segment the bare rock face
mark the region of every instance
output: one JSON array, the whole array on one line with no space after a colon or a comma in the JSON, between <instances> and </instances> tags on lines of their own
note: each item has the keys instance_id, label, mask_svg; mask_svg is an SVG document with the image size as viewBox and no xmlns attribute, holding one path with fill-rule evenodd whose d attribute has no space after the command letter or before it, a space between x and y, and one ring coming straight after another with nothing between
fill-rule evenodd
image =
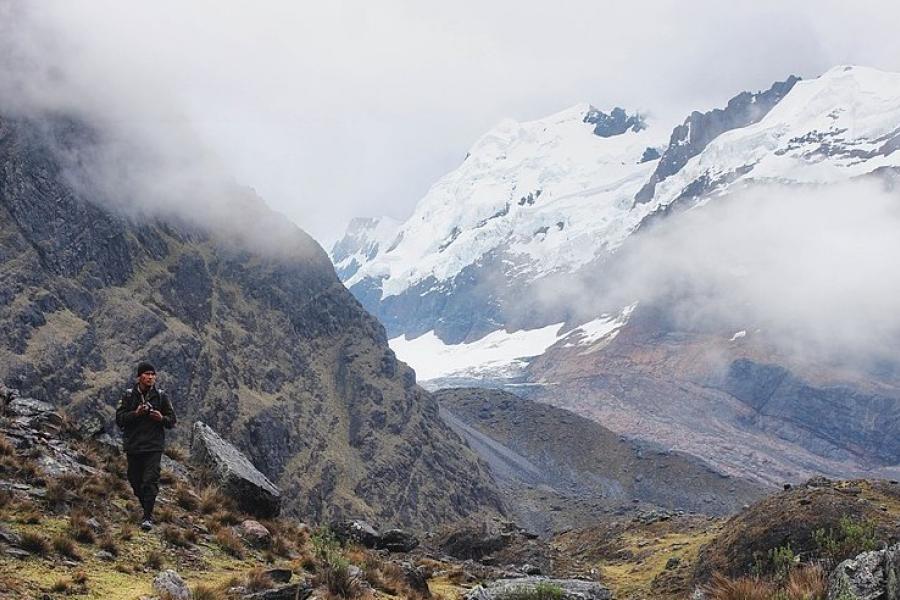
<instances>
[{"instance_id":1,"label":"bare rock face","mask_svg":"<svg viewBox=\"0 0 900 600\"><path fill-rule=\"evenodd\" d=\"M281 512L281 491L267 478L234 446L220 436L210 427L199 421L193 424L191 442L191 462L209 473L226 495L233 499L241 509L251 514L266 518L276 516Z\"/></svg>"},{"instance_id":2,"label":"bare rock face","mask_svg":"<svg viewBox=\"0 0 900 600\"><path fill-rule=\"evenodd\" d=\"M846 560L839 564L829 579L828 600L900 600L900 543L883 550L863 553L854 558Z\"/></svg>"}]
</instances>

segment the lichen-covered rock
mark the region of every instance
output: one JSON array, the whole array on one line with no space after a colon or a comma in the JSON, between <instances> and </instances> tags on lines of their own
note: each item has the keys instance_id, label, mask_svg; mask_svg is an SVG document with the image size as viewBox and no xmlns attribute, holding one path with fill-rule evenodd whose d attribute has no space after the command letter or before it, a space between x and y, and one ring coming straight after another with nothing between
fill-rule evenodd
<instances>
[{"instance_id":1,"label":"lichen-covered rock","mask_svg":"<svg viewBox=\"0 0 900 600\"><path fill-rule=\"evenodd\" d=\"M190 458L193 463L206 471L223 491L227 495L234 500L240 509L257 516L266 518L279 515L281 505L281 491L253 465L237 448L217 434L212 428L199 421L194 423L192 430Z\"/></svg>"},{"instance_id":2,"label":"lichen-covered rock","mask_svg":"<svg viewBox=\"0 0 900 600\"><path fill-rule=\"evenodd\" d=\"M258 548L268 547L271 542L271 533L267 528L257 521L248 519L243 521L239 526L238 530L242 538L251 545Z\"/></svg>"},{"instance_id":3,"label":"lichen-covered rock","mask_svg":"<svg viewBox=\"0 0 900 600\"><path fill-rule=\"evenodd\" d=\"M191 600L191 593L187 585L177 572L170 570L166 570L159 573L154 579L152 584L153 590L163 597L169 598L172 600Z\"/></svg>"},{"instance_id":4,"label":"lichen-covered rock","mask_svg":"<svg viewBox=\"0 0 900 600\"><path fill-rule=\"evenodd\" d=\"M596 582L572 579L556 579L540 577L527 577L493 581L486 586L480 586L474 589L466 595L466 600L498 600L515 595L529 595L529 597L537 597L537 593L544 589L552 592L553 597L563 600L612 600L612 594L608 588Z\"/></svg>"},{"instance_id":5,"label":"lichen-covered rock","mask_svg":"<svg viewBox=\"0 0 900 600\"><path fill-rule=\"evenodd\" d=\"M900 600L900 543L883 550L863 553L853 558L841 562L829 578L828 600Z\"/></svg>"}]
</instances>

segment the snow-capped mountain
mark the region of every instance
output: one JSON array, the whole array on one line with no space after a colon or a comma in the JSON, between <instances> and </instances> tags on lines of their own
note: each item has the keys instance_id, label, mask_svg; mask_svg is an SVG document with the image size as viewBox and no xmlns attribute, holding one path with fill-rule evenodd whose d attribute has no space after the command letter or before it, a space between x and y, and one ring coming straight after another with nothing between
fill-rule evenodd
<instances>
[{"instance_id":1,"label":"snow-capped mountain","mask_svg":"<svg viewBox=\"0 0 900 600\"><path fill-rule=\"evenodd\" d=\"M746 182L825 183L848 180L900 163L900 75L862 67L839 66L814 79L802 81L793 76L759 93L744 92L734 97L725 108L702 113L695 112L673 130L617 108L607 114L585 104L533 122L504 121L475 143L462 165L436 182L403 225L368 225L365 249L350 253L347 248L360 246L360 223L352 223L346 238L336 245L332 255L346 284L368 309L380 317L391 335L415 337L432 330L447 343L476 340L497 329L536 328L566 317L533 305L523 318L522 302L532 282L604 261L649 218L676 206L688 206Z\"/></svg>"},{"instance_id":2,"label":"snow-capped mountain","mask_svg":"<svg viewBox=\"0 0 900 600\"><path fill-rule=\"evenodd\" d=\"M803 362L777 350L745 322L723 331L679 329L664 308L626 298L619 304L588 313L554 301L553 293L592 277L583 295L617 287L613 269L625 249L640 244L644 226L665 224L677 213L729 200L732 191L773 183L789 189L826 186L900 170L900 75L863 67L838 66L812 80L791 77L761 92L737 94L723 109L693 113L673 129L618 108L607 113L585 104L533 122L504 121L474 144L462 165L436 182L403 224L356 223L332 253L347 286L386 325L394 351L434 384L516 385L521 394L593 417L622 434L647 438L700 455L723 470L773 482L817 473L850 474L900 464L900 412L900 378L888 367L864 378L838 372L825 363ZM885 416L873 424L869 414Z\"/></svg>"}]
</instances>

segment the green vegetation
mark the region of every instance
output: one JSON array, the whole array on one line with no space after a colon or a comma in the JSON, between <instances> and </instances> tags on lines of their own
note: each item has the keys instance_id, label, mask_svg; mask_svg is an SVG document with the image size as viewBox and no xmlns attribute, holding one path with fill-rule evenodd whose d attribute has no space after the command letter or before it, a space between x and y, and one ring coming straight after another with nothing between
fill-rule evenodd
<instances>
[{"instance_id":1,"label":"green vegetation","mask_svg":"<svg viewBox=\"0 0 900 600\"><path fill-rule=\"evenodd\" d=\"M523 587L509 592L502 595L502 600L560 600L563 596L563 589L548 582L541 582L533 587Z\"/></svg>"},{"instance_id":2,"label":"green vegetation","mask_svg":"<svg viewBox=\"0 0 900 600\"><path fill-rule=\"evenodd\" d=\"M869 521L857 522L848 517L841 517L837 530L820 528L813 532L813 538L818 554L826 563L828 567L832 568L847 558L851 558L863 552L871 551L878 548L875 523Z\"/></svg>"}]
</instances>

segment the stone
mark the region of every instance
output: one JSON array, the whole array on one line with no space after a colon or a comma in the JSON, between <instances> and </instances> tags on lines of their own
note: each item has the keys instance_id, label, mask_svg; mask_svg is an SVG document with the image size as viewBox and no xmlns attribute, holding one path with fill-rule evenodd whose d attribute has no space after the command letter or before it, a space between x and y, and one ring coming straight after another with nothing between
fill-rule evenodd
<instances>
[{"instance_id":1,"label":"stone","mask_svg":"<svg viewBox=\"0 0 900 600\"><path fill-rule=\"evenodd\" d=\"M264 571L264 574L275 583L287 583L291 580L293 573L291 569L281 568L272 568Z\"/></svg>"},{"instance_id":2,"label":"stone","mask_svg":"<svg viewBox=\"0 0 900 600\"><path fill-rule=\"evenodd\" d=\"M610 590L604 586L596 582L572 579L558 579L539 577L528 577L497 580L489 583L485 586L480 586L474 589L465 596L466 600L498 600L516 594L535 594L540 586L549 586L560 591L559 600L612 600L613 596Z\"/></svg>"},{"instance_id":3,"label":"stone","mask_svg":"<svg viewBox=\"0 0 900 600\"><path fill-rule=\"evenodd\" d=\"M381 533L380 540L377 544L378 549L385 549L391 552L409 552L416 548L419 544L419 540L412 534L399 529L391 529Z\"/></svg>"},{"instance_id":4,"label":"stone","mask_svg":"<svg viewBox=\"0 0 900 600\"><path fill-rule=\"evenodd\" d=\"M866 552L840 563L829 578L828 593L827 600L900 600L900 543L879 551Z\"/></svg>"},{"instance_id":5,"label":"stone","mask_svg":"<svg viewBox=\"0 0 900 600\"><path fill-rule=\"evenodd\" d=\"M153 580L152 585L154 591L161 596L170 598L172 600L191 600L191 593L187 585L177 572L170 570L161 571Z\"/></svg>"},{"instance_id":6,"label":"stone","mask_svg":"<svg viewBox=\"0 0 900 600\"><path fill-rule=\"evenodd\" d=\"M22 559L26 559L31 557L31 553L28 552L19 548L11 548L6 548L5 553L16 558Z\"/></svg>"},{"instance_id":7,"label":"stone","mask_svg":"<svg viewBox=\"0 0 900 600\"><path fill-rule=\"evenodd\" d=\"M403 571L405 581L409 587L423 597L430 598L431 594L427 581L428 577L426 569L414 565L408 562L404 562L400 565Z\"/></svg>"},{"instance_id":8,"label":"stone","mask_svg":"<svg viewBox=\"0 0 900 600\"><path fill-rule=\"evenodd\" d=\"M307 584L303 583L297 583L273 589L256 592L240 596L244 600L305 600L312 595L313 588Z\"/></svg>"},{"instance_id":9,"label":"stone","mask_svg":"<svg viewBox=\"0 0 900 600\"><path fill-rule=\"evenodd\" d=\"M522 573L533 576L537 576L542 574L542 569L538 566L527 563L524 563L521 568Z\"/></svg>"},{"instance_id":10,"label":"stone","mask_svg":"<svg viewBox=\"0 0 900 600\"><path fill-rule=\"evenodd\" d=\"M273 483L254 467L252 463L233 445L219 436L212 428L199 421L192 426L190 449L190 459L193 464L207 471L224 493L233 499L241 510L256 516L266 518L277 516L280 512L281 504L281 492Z\"/></svg>"},{"instance_id":11,"label":"stone","mask_svg":"<svg viewBox=\"0 0 900 600\"><path fill-rule=\"evenodd\" d=\"M381 537L377 530L368 523L362 520L352 520L336 521L331 524L331 529L337 539L343 543L351 542L355 542L360 544L367 548L373 549L377 547L381 540Z\"/></svg>"},{"instance_id":12,"label":"stone","mask_svg":"<svg viewBox=\"0 0 900 600\"><path fill-rule=\"evenodd\" d=\"M242 538L251 545L258 548L263 548L268 547L271 543L271 534L269 530L257 521L248 519L243 521L239 526L238 531Z\"/></svg>"},{"instance_id":13,"label":"stone","mask_svg":"<svg viewBox=\"0 0 900 600\"><path fill-rule=\"evenodd\" d=\"M96 558L104 561L111 562L115 560L115 556L109 552L104 550L100 550L95 554Z\"/></svg>"}]
</instances>

